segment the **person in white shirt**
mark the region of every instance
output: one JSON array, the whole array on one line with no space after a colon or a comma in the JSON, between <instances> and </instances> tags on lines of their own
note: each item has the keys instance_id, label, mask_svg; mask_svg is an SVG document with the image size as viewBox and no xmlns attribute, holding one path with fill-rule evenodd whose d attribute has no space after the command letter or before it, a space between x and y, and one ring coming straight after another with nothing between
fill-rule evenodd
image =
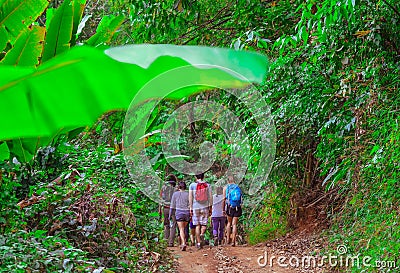
<instances>
[{"instance_id":1,"label":"person in white shirt","mask_svg":"<svg viewBox=\"0 0 400 273\"><path fill-rule=\"evenodd\" d=\"M190 184L189 189L189 201L190 211L192 218L193 225L197 226L196 227L196 246L199 250L204 244L204 235L206 231L207 226L208 218L211 213L212 205L212 193L209 184L204 181L204 174L202 173L196 175L196 182Z\"/></svg>"}]
</instances>

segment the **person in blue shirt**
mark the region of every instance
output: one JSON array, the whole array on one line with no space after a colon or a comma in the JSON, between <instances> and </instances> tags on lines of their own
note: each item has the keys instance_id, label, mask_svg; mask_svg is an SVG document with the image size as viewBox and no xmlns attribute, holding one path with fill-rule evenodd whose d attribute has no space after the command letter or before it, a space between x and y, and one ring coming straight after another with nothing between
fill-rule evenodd
<instances>
[{"instance_id":1,"label":"person in blue shirt","mask_svg":"<svg viewBox=\"0 0 400 273\"><path fill-rule=\"evenodd\" d=\"M223 194L225 198L226 202L225 208L227 217L227 224L226 228L227 234L227 244L231 244L233 246L237 245L236 244L237 227L239 218L242 214L242 208L241 206L242 200L240 187L236 184L235 184L233 176L228 176L228 184L224 187ZM233 193L238 193L234 195L240 200L232 200Z\"/></svg>"}]
</instances>

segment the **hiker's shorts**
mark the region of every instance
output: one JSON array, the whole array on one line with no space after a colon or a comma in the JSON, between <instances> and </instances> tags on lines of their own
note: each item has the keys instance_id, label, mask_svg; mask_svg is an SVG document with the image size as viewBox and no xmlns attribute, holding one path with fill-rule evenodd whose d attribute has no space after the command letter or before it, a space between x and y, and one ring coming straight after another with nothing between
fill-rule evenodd
<instances>
[{"instance_id":1,"label":"hiker's shorts","mask_svg":"<svg viewBox=\"0 0 400 273\"><path fill-rule=\"evenodd\" d=\"M176 221L179 222L189 222L190 220L190 214L188 213L178 213L177 211L176 216Z\"/></svg>"},{"instance_id":2,"label":"hiker's shorts","mask_svg":"<svg viewBox=\"0 0 400 273\"><path fill-rule=\"evenodd\" d=\"M242 214L242 210L241 206L236 207L232 207L228 205L226 212L227 216L232 217L240 217Z\"/></svg>"},{"instance_id":3,"label":"hiker's shorts","mask_svg":"<svg viewBox=\"0 0 400 273\"><path fill-rule=\"evenodd\" d=\"M209 215L209 211L208 207L206 208L202 208L194 209L193 214L192 221L194 226L201 225L207 225L207 223Z\"/></svg>"}]
</instances>

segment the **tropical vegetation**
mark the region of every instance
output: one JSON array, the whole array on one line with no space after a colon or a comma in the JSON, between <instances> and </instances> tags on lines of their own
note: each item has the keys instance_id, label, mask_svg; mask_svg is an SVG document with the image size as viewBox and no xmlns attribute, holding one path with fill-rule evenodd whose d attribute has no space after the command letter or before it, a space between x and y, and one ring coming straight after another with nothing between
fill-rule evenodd
<instances>
[{"instance_id":1,"label":"tropical vegetation","mask_svg":"<svg viewBox=\"0 0 400 273\"><path fill-rule=\"evenodd\" d=\"M161 235L162 226L155 203L134 183L127 170L123 153L123 126L126 112L133 97L149 79L170 69L188 66L214 83L237 88L249 84L222 70L201 70L195 67L195 61L184 56L178 47L161 45L150 48L138 46L118 47L129 44L156 44L189 45L193 56L197 54L212 65L222 64L247 75L270 109L276 129L276 154L271 174L262 183L262 192L258 198L245 196L243 221L239 228L244 241L254 244L278 237L298 228L313 225L321 226L320 233L331 244L323 251L335 253L337 245L346 245L349 254L372 257L372 261L397 261L400 250L399 205L399 101L400 11L397 1L341 0L216 1L200 0L132 1L126 0L96 1L74 0L0 0L0 165L0 272L125 272L173 271L173 264ZM146 131L145 151L160 179L173 170L162 153L161 142L156 132L183 103L201 100L214 101L229 108L244 125L252 146L248 174L242 183L248 184L261 159L262 139L251 112L240 100L225 90L205 87L185 90L162 100L152 113ZM211 181L219 179L229 166L230 146L223 142L224 132L217 125L204 121L198 121L184 129L179 139L182 153L193 163L199 159L199 146L206 140L216 143L217 158L207 175ZM231 51L221 49L216 51L198 46L229 47ZM154 58L141 67L150 51ZM155 91L146 98L164 98ZM352 272L360 272L366 268L353 267ZM177 174L180 179L191 179L183 174ZM123 52L123 59L117 59L118 52ZM379 273L379 267L367 269ZM337 267L336 272L349 270ZM234 60L242 60L238 66Z\"/></svg>"}]
</instances>

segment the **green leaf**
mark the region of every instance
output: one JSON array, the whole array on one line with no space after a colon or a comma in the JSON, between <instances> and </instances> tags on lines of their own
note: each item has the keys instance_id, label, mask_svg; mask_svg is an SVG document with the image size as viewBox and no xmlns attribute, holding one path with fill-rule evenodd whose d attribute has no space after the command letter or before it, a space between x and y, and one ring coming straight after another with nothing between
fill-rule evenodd
<instances>
[{"instance_id":1,"label":"green leaf","mask_svg":"<svg viewBox=\"0 0 400 273\"><path fill-rule=\"evenodd\" d=\"M65 0L59 8L55 12L52 18L47 31L43 53L42 60L44 62L50 59L56 55L61 53L69 49L72 36L73 25L74 7L72 0Z\"/></svg>"},{"instance_id":2,"label":"green leaf","mask_svg":"<svg viewBox=\"0 0 400 273\"><path fill-rule=\"evenodd\" d=\"M380 146L379 145L375 145L371 151L370 154L371 156L373 154L380 149Z\"/></svg>"},{"instance_id":3,"label":"green leaf","mask_svg":"<svg viewBox=\"0 0 400 273\"><path fill-rule=\"evenodd\" d=\"M44 238L46 233L48 232L45 230L37 230L33 232L33 236L36 238Z\"/></svg>"},{"instance_id":4,"label":"green leaf","mask_svg":"<svg viewBox=\"0 0 400 273\"><path fill-rule=\"evenodd\" d=\"M8 42L8 39L7 32L4 26L0 26L0 51L3 51L6 46Z\"/></svg>"},{"instance_id":5,"label":"green leaf","mask_svg":"<svg viewBox=\"0 0 400 273\"><path fill-rule=\"evenodd\" d=\"M45 24L46 29L49 29L51 21L53 17L56 10L55 8L48 8L46 11L46 26Z\"/></svg>"},{"instance_id":6,"label":"green leaf","mask_svg":"<svg viewBox=\"0 0 400 273\"><path fill-rule=\"evenodd\" d=\"M259 39L257 42L257 46L260 48L266 48L264 49L268 48L268 46L267 42L263 39Z\"/></svg>"},{"instance_id":7,"label":"green leaf","mask_svg":"<svg viewBox=\"0 0 400 273\"><path fill-rule=\"evenodd\" d=\"M333 17L333 21L336 22L339 16L338 9L335 9Z\"/></svg>"},{"instance_id":8,"label":"green leaf","mask_svg":"<svg viewBox=\"0 0 400 273\"><path fill-rule=\"evenodd\" d=\"M12 140L11 145L9 148L13 155L21 162L28 162L32 160L34 156L33 152L32 151L32 147L28 145L24 145L23 140L19 138L17 139Z\"/></svg>"},{"instance_id":9,"label":"green leaf","mask_svg":"<svg viewBox=\"0 0 400 273\"><path fill-rule=\"evenodd\" d=\"M306 45L308 40L308 33L305 27L304 26L302 27L300 33L301 31L301 37L304 42L304 45Z\"/></svg>"},{"instance_id":10,"label":"green leaf","mask_svg":"<svg viewBox=\"0 0 400 273\"><path fill-rule=\"evenodd\" d=\"M8 160L10 157L10 152L8 147L6 143L7 142L2 142L0 145L0 161Z\"/></svg>"},{"instance_id":11,"label":"green leaf","mask_svg":"<svg viewBox=\"0 0 400 273\"><path fill-rule=\"evenodd\" d=\"M73 46L76 44L77 35L77 31L80 23L85 6L86 2L86 0L74 0L73 3L73 24L72 35L70 44Z\"/></svg>"},{"instance_id":12,"label":"green leaf","mask_svg":"<svg viewBox=\"0 0 400 273\"><path fill-rule=\"evenodd\" d=\"M122 15L117 16L111 15L102 18L97 29L95 34L87 40L86 44L89 45L97 47L97 46L101 45L106 44L110 41L114 34L121 25L125 19L126 18Z\"/></svg>"},{"instance_id":13,"label":"green leaf","mask_svg":"<svg viewBox=\"0 0 400 273\"><path fill-rule=\"evenodd\" d=\"M354 196L349 202L349 204L353 205L354 204L357 202L357 196Z\"/></svg>"},{"instance_id":14,"label":"green leaf","mask_svg":"<svg viewBox=\"0 0 400 273\"><path fill-rule=\"evenodd\" d=\"M48 0L8 0L3 3L0 7L0 29L4 28L6 31L8 39L13 44L18 36L40 16L48 5ZM3 34L4 30L0 32L4 38Z\"/></svg>"},{"instance_id":15,"label":"green leaf","mask_svg":"<svg viewBox=\"0 0 400 273\"><path fill-rule=\"evenodd\" d=\"M328 16L326 16L325 19L325 26L326 28L330 27L330 25L332 21L332 16L330 15Z\"/></svg>"},{"instance_id":16,"label":"green leaf","mask_svg":"<svg viewBox=\"0 0 400 273\"><path fill-rule=\"evenodd\" d=\"M29 143L16 142L11 151L17 154L25 160L33 156L34 148L44 145L57 135L68 132L74 129L90 125L104 112L116 109L127 109L131 101L140 88L154 77L168 71L181 67L191 67L185 74L176 75L185 78L207 80L211 85L219 84L225 87L239 88L248 85L248 81L260 83L264 78L267 67L267 60L264 56L255 53L216 48L164 45L135 45L115 48L106 51L107 55L102 51L89 47L76 47L61 55L34 69L1 65L0 74L5 76L0 78L0 115L4 118L0 119L0 140L24 138L28 139ZM200 87L182 89L167 97L179 99L198 92ZM149 98L166 96L162 92L155 90L139 98L143 101ZM165 84L173 83L176 79L172 78L167 80ZM199 69L196 64L210 65ZM24 148L28 148L28 154L23 154ZM43 137L37 141L34 137Z\"/></svg>"},{"instance_id":17,"label":"green leaf","mask_svg":"<svg viewBox=\"0 0 400 273\"><path fill-rule=\"evenodd\" d=\"M17 39L13 47L5 56L1 63L7 65L35 66L39 63L38 59L41 55L43 48L42 43L44 39L45 31L44 27L34 26L32 28L26 31L21 33Z\"/></svg>"}]
</instances>

